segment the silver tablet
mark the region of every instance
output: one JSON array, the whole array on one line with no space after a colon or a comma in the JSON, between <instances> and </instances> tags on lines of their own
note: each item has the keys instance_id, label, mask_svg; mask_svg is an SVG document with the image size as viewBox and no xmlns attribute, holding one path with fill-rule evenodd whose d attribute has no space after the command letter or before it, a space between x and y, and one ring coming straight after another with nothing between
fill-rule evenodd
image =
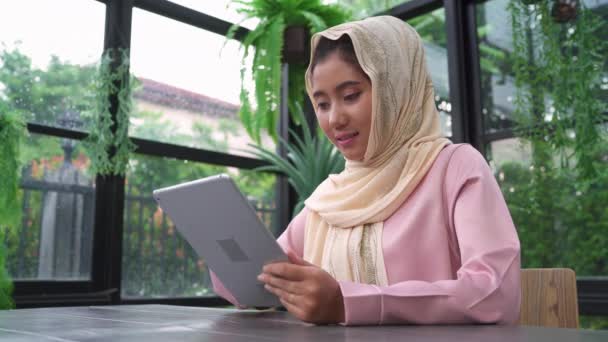
<instances>
[{"instance_id":1,"label":"silver tablet","mask_svg":"<svg viewBox=\"0 0 608 342\"><path fill-rule=\"evenodd\" d=\"M228 175L222 174L153 191L153 196L164 212L172 219L178 230L194 249L205 261L225 286L242 305L253 307L281 306L277 297L264 289L263 285L256 278L266 263L277 261L287 261L287 257L272 235L259 219L255 211Z\"/></svg>"}]
</instances>

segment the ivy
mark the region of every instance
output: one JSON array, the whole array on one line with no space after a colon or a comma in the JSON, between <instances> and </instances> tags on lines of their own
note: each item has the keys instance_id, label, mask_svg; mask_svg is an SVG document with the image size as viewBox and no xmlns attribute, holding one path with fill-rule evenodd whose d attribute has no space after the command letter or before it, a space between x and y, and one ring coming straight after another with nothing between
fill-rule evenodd
<instances>
[{"instance_id":1,"label":"ivy","mask_svg":"<svg viewBox=\"0 0 608 342\"><path fill-rule=\"evenodd\" d=\"M129 118L133 108L132 94L136 81L129 73L129 55L127 50L121 49L117 50L109 50L102 56L97 75L93 83L94 101L92 106L92 115L94 122L88 137L83 144L91 161L91 171L103 176L114 175L124 175L129 160L129 156L135 148L128 135L129 123ZM117 103L115 104L116 112L115 119L113 119L112 110L111 95L116 95Z\"/></svg>"},{"instance_id":2,"label":"ivy","mask_svg":"<svg viewBox=\"0 0 608 342\"><path fill-rule=\"evenodd\" d=\"M0 229L3 228L15 229L18 225L21 217L21 209L19 205L18 192L21 165L20 154L21 145L26 137L27 133L22 114L15 111L10 111L4 103L0 102L0 150ZM13 304L11 296L13 286L10 278L5 266L5 250L4 241L0 241L0 309L12 308Z\"/></svg>"},{"instance_id":3,"label":"ivy","mask_svg":"<svg viewBox=\"0 0 608 342\"><path fill-rule=\"evenodd\" d=\"M601 73L608 45L601 37L600 30L606 30L605 23L581 3L576 6L576 17L565 20L556 17L553 7L562 4L558 1L531 1L512 0L508 6L511 17L514 50L511 58L515 75L516 93L514 103L515 135L532 150L532 165L527 166L517 163L504 164L499 172L499 180L517 227L522 245L522 261L525 267L572 267L581 275L608 274L608 137L604 123L607 107L601 96Z\"/></svg>"}]
</instances>

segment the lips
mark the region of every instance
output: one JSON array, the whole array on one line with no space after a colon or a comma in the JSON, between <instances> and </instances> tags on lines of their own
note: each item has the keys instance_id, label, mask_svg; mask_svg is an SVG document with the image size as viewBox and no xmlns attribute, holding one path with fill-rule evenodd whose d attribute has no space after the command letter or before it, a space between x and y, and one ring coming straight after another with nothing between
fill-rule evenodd
<instances>
[{"instance_id":1,"label":"lips","mask_svg":"<svg viewBox=\"0 0 608 342\"><path fill-rule=\"evenodd\" d=\"M346 141L355 137L360 133L357 132L353 132L349 133L345 133L337 135L336 136L336 140L341 142Z\"/></svg>"},{"instance_id":2,"label":"lips","mask_svg":"<svg viewBox=\"0 0 608 342\"><path fill-rule=\"evenodd\" d=\"M344 133L336 135L336 143L340 149L346 149L352 147L355 141L359 134L358 132L352 132L350 133Z\"/></svg>"}]
</instances>

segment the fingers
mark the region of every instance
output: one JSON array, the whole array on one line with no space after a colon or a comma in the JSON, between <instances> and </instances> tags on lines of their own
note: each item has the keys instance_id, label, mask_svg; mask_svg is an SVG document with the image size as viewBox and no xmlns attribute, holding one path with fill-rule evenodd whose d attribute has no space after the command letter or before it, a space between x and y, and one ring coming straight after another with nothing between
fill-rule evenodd
<instances>
[{"instance_id":1,"label":"fingers","mask_svg":"<svg viewBox=\"0 0 608 342\"><path fill-rule=\"evenodd\" d=\"M314 266L314 265L306 261L295 253L291 251L290 250L287 254L289 259L291 263L302 266Z\"/></svg>"},{"instance_id":2,"label":"fingers","mask_svg":"<svg viewBox=\"0 0 608 342\"><path fill-rule=\"evenodd\" d=\"M285 300L279 297L280 300L283 306L293 315L299 319L306 321L304 318L306 317L305 313L301 308L296 305Z\"/></svg>"},{"instance_id":3,"label":"fingers","mask_svg":"<svg viewBox=\"0 0 608 342\"><path fill-rule=\"evenodd\" d=\"M264 286L266 290L277 296L282 302L286 302L289 303L294 306L298 306L297 303L297 295L296 295L285 290L268 284Z\"/></svg>"},{"instance_id":4,"label":"fingers","mask_svg":"<svg viewBox=\"0 0 608 342\"><path fill-rule=\"evenodd\" d=\"M271 275L277 277L294 281L298 281L306 279L309 271L307 266L292 264L283 262L265 265L263 268L263 272Z\"/></svg>"},{"instance_id":5,"label":"fingers","mask_svg":"<svg viewBox=\"0 0 608 342\"><path fill-rule=\"evenodd\" d=\"M261 274L263 275L258 276L258 280L274 288L279 288L285 291L290 292L296 292L297 290L298 284L289 280L288 280L270 275L266 274Z\"/></svg>"}]
</instances>

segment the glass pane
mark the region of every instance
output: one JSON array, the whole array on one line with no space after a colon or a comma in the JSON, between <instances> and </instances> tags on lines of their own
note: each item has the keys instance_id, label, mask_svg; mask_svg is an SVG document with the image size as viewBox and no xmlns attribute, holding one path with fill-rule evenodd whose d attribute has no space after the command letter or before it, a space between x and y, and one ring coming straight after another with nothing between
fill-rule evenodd
<instances>
[{"instance_id":1,"label":"glass pane","mask_svg":"<svg viewBox=\"0 0 608 342\"><path fill-rule=\"evenodd\" d=\"M0 101L6 101L10 108L22 111L28 121L55 126L86 130L90 123L91 96L88 90L95 70L94 64L102 53L104 32L105 5L96 1L69 0L47 1L23 0L25 1L5 1L0 3Z\"/></svg>"},{"instance_id":2,"label":"glass pane","mask_svg":"<svg viewBox=\"0 0 608 342\"><path fill-rule=\"evenodd\" d=\"M514 78L513 62L510 56L513 52L513 37L511 15L508 9L509 0L493 0L477 5L477 17L479 48L481 67L481 87L482 111L484 118L485 131L489 133L513 127L513 115L516 90ZM604 41L608 41L608 0L587 0L582 2L603 20L604 28L596 31L604 37ZM604 63L601 73L602 91L598 95L608 103L608 63ZM547 98L544 102L544 110L551 111L551 100ZM530 37L530 44L534 44L535 37ZM539 25L534 23L530 25Z\"/></svg>"},{"instance_id":3,"label":"glass pane","mask_svg":"<svg viewBox=\"0 0 608 342\"><path fill-rule=\"evenodd\" d=\"M22 148L26 162L23 172L19 196L22 203L22 224L18 227L0 227L0 239L5 242L8 251L7 268L14 280L90 280L92 244L95 203L94 175L89 172L89 161L84 152L80 143L76 141L32 134Z\"/></svg>"},{"instance_id":4,"label":"glass pane","mask_svg":"<svg viewBox=\"0 0 608 342\"><path fill-rule=\"evenodd\" d=\"M159 188L224 172L231 175L243 193L246 194L262 220L273 233L277 235L275 192L276 177L271 174L208 165L171 159L135 155L130 163L127 179L125 203L123 243L123 262L122 295L126 297L168 297L213 296L208 271L204 260L200 259L188 243L182 238L171 221L156 204L152 197L152 190Z\"/></svg>"},{"instance_id":5,"label":"glass pane","mask_svg":"<svg viewBox=\"0 0 608 342\"><path fill-rule=\"evenodd\" d=\"M355 18L363 18L378 14L385 11L390 9L398 5L411 1L412 0L386 0L382 1L372 0L343 0L339 1L335 0L324 0L323 3L330 4L338 3L343 6L351 10Z\"/></svg>"},{"instance_id":6,"label":"glass pane","mask_svg":"<svg viewBox=\"0 0 608 342\"><path fill-rule=\"evenodd\" d=\"M515 132L522 137L518 145L514 139L495 141L488 146L488 156L492 159L496 174L516 224L522 245L522 266L527 267L568 267L574 269L578 276L608 276L608 233L608 217L605 209L608 205L608 140L606 124L599 124L608 98L608 65L604 57L608 51L608 1L581 1L576 8L565 2L542 2L514 8L521 11L517 17L522 24L521 29L514 32L511 25L512 13L508 4L520 6L521 2L496 0L477 5L482 73L482 100L486 133L507 129L517 123L522 127ZM514 56L520 55L522 50L526 68L536 68L528 72L522 68L519 92L528 97L516 97ZM599 25L593 31L586 20L596 15ZM581 3L591 10L592 15L583 15ZM515 108L521 108L521 114L515 115ZM577 14L567 19L569 13ZM558 5L565 6L558 11Z\"/></svg>"},{"instance_id":7,"label":"glass pane","mask_svg":"<svg viewBox=\"0 0 608 342\"><path fill-rule=\"evenodd\" d=\"M449 98L449 88L446 35L445 30L445 10L442 8L427 14L408 20L408 24L415 28L421 37L425 48L427 66L430 72L434 87L435 93L435 101L440 115L442 132L448 137L452 135L451 110L451 104Z\"/></svg>"},{"instance_id":8,"label":"glass pane","mask_svg":"<svg viewBox=\"0 0 608 342\"><path fill-rule=\"evenodd\" d=\"M237 12L238 5L232 3L231 5L232 0L217 0L211 1L189 0L171 0L171 2L184 6L215 17L232 23L239 23L245 16ZM256 18L242 22L240 25L253 31L259 22Z\"/></svg>"},{"instance_id":9,"label":"glass pane","mask_svg":"<svg viewBox=\"0 0 608 342\"><path fill-rule=\"evenodd\" d=\"M504 195L517 228L522 248L522 267L566 267L574 269L578 276L587 276L608 275L608 266L605 262L608 258L608 245L606 207L608 203L606 163L603 168L603 174L595 178L594 185L588 186L582 183L572 165L562 166L563 161L559 155L550 155L546 166L539 166L539 159L544 158L542 145L515 138L491 142L487 154L496 177Z\"/></svg>"},{"instance_id":10,"label":"glass pane","mask_svg":"<svg viewBox=\"0 0 608 342\"><path fill-rule=\"evenodd\" d=\"M238 117L239 104L241 55L237 41L228 41L220 56L225 37L177 22L140 10L135 9L133 14L132 61L132 71L141 83L134 95L137 109L133 115L130 133L133 136L194 147L235 154L248 155L242 149L248 149L247 143L253 143L242 126ZM272 145L271 139L265 136L263 140L265 145Z\"/></svg>"}]
</instances>

